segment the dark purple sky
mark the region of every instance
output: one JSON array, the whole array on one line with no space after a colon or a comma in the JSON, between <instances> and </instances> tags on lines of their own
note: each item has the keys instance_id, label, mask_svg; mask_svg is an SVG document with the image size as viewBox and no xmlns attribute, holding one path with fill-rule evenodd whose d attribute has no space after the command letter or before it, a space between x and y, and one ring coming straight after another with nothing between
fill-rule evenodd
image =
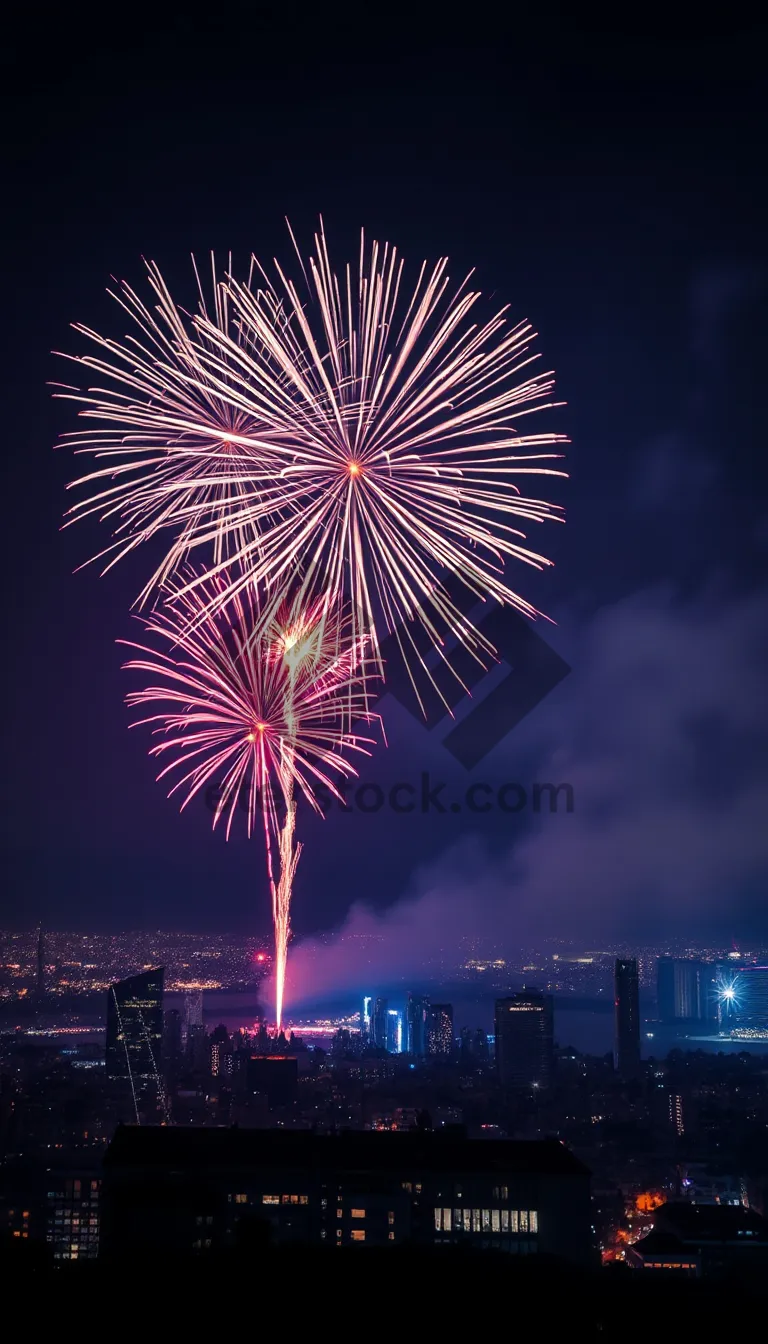
<instances>
[{"instance_id":1,"label":"dark purple sky","mask_svg":"<svg viewBox=\"0 0 768 1344\"><path fill-rule=\"evenodd\" d=\"M140 733L128 734L117 638L131 636L130 603L146 570L146 557L104 579L73 571L104 539L93 529L58 530L74 462L51 445L73 422L67 405L50 401L44 383L63 375L49 351L78 348L71 320L122 335L121 317L103 294L111 273L142 285L142 254L159 262L175 294L193 302L188 253L285 254L284 214L306 238L321 210L337 258L353 246L359 227L396 242L411 262L448 253L456 276L476 265L480 287L533 321L568 406L556 425L572 435L567 529L550 529L543 540L558 565L525 591L559 622L547 635L574 671L470 776L394 703L384 704L391 744L366 768L367 781L415 780L426 769L458 797L473 782L568 780L576 793L573 815L353 815L306 822L293 921L303 934L342 923L384 929L398 947L464 932L756 936L768 933L764 893L768 866L765 697L768 533L763 402L768 282L761 33L578 32L536 10L540 35L460 32L440 47L416 31L351 47L342 30L333 53L307 28L250 27L243 16L156 28L153 16L127 12L120 34L81 27L77 15L43 31L19 19L4 59L4 416L5 735L3 806L5 875L0 922L20 924L267 929L262 856L256 844L212 834L202 805L180 818L155 782Z\"/></svg>"}]
</instances>

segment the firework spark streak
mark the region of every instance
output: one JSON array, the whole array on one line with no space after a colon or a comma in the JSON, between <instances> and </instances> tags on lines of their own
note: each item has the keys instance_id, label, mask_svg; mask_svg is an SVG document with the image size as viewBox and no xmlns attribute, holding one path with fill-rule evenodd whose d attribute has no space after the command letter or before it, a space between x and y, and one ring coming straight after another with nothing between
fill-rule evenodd
<instances>
[{"instance_id":1,"label":"firework spark streak","mask_svg":"<svg viewBox=\"0 0 768 1344\"><path fill-rule=\"evenodd\" d=\"M236 598L220 610L215 604L224 580L208 575L199 586L181 592L180 581L168 585L166 604L142 620L147 632L167 647L167 653L129 642L141 655L124 665L158 680L126 698L131 708L161 708L133 725L150 724L159 738L150 753L165 762L157 779L175 778L168 796L183 792L182 810L205 786L219 785L213 825L224 819L228 839L238 806L244 802L248 836L262 824L273 909L276 950L276 1021L281 1026L292 887L302 847L295 842L296 793L301 794L320 813L316 790L322 785L341 799L336 779L357 775L343 753L347 750L367 753L373 740L353 732L351 724L365 716L365 683L370 671L362 646L350 638L345 619L327 611L324 604L286 603L266 625L255 585L239 585ZM281 824L276 803L275 786L286 811ZM273 842L276 838L279 876L275 878Z\"/></svg>"},{"instance_id":2,"label":"firework spark streak","mask_svg":"<svg viewBox=\"0 0 768 1344\"><path fill-rule=\"evenodd\" d=\"M149 274L160 304L154 317L126 287L121 300L144 335L121 346L84 331L106 349L107 358L78 361L117 385L110 393L96 386L75 395L85 416L113 425L76 438L79 450L110 457L110 464L80 481L96 493L74 507L74 517L93 512L118 521L110 563L162 526L174 529L167 557L142 593L176 569L193 548L203 548L223 582L215 603L223 607L250 578L268 585L274 604L280 603L283 584L300 569L306 598L349 599L359 635L369 636L375 653L383 630L394 632L410 674L432 676L426 658L432 648L447 662L445 640L455 638L483 663L496 652L452 599L444 580L456 577L479 600L494 599L534 616L535 608L510 587L504 567L515 560L539 568L551 562L526 544L526 527L561 517L558 505L521 493L531 475L558 477L563 434L527 432L528 416L552 407L553 374L536 371L535 333L527 322L509 324L507 308L473 321L480 294L466 280L452 288L445 259L421 268L414 288L406 291L403 262L394 247L361 241L358 261L338 275L332 270L322 225L307 265L298 253L308 301L276 261L273 281L255 260L247 284L230 277L217 289L216 313L202 309L184 325L155 267ZM232 558L239 562L239 576L227 576Z\"/></svg>"},{"instance_id":3,"label":"firework spark streak","mask_svg":"<svg viewBox=\"0 0 768 1344\"><path fill-rule=\"evenodd\" d=\"M116 540L100 556L107 570L130 551L159 532L170 533L167 554L141 593L141 603L187 560L195 508L205 508L207 518L224 519L244 491L240 481L257 467L264 469L264 452L252 440L257 430L268 436L269 427L252 414L235 408L219 393L220 384L238 387L243 379L237 360L225 370L221 359L217 359L217 379L211 379L200 357L206 348L219 352L207 334L214 330L237 350L240 335L231 322L227 292L216 275L215 260L211 258L213 302L209 303L193 257L198 293L198 316L206 330L197 331L192 317L174 303L158 268L150 262L146 271L157 304L150 309L126 282L110 293L137 330L121 344L78 324L73 328L100 348L101 355L62 356L108 383L106 387L93 386L84 391L66 384L56 384L56 397L82 404L81 416L103 423L100 428L65 434L64 441L78 454L90 454L109 463L75 482L89 487L92 493L69 508L65 525L92 514L112 523ZM241 507L232 534L223 528L214 545L213 558L217 563L225 558L225 538L241 549L253 538ZM274 313L275 326L280 326L280 314Z\"/></svg>"}]
</instances>

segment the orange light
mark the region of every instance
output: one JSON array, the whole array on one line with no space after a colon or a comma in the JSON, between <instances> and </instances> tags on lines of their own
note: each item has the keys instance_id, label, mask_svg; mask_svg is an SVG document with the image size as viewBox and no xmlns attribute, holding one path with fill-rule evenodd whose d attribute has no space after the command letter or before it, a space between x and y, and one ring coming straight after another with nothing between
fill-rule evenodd
<instances>
[{"instance_id":1,"label":"orange light","mask_svg":"<svg viewBox=\"0 0 768 1344\"><path fill-rule=\"evenodd\" d=\"M348 469L349 475L354 477L358 476L361 472L360 464L356 461L353 460L348 463Z\"/></svg>"},{"instance_id":2,"label":"orange light","mask_svg":"<svg viewBox=\"0 0 768 1344\"><path fill-rule=\"evenodd\" d=\"M256 738L256 732L252 730L247 736L247 740L250 742L255 742ZM266 725L263 723L257 723L255 727L259 733L264 733Z\"/></svg>"}]
</instances>

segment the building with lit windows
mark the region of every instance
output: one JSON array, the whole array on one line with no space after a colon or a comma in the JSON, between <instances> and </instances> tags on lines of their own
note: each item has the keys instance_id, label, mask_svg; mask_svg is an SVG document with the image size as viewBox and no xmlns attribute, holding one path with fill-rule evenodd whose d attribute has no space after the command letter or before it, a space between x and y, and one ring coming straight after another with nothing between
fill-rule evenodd
<instances>
[{"instance_id":1,"label":"building with lit windows","mask_svg":"<svg viewBox=\"0 0 768 1344\"><path fill-rule=\"evenodd\" d=\"M50 1187L47 1192L47 1214L46 1239L56 1261L68 1261L96 1259L99 1247L100 1205L100 1179L84 1176L58 1176L50 1172Z\"/></svg>"},{"instance_id":2,"label":"building with lit windows","mask_svg":"<svg viewBox=\"0 0 768 1344\"><path fill-rule=\"evenodd\" d=\"M444 1004L436 1003L429 1006L427 1017L427 1052L430 1057L447 1058L452 1055L454 1046L453 1027L453 1008L451 1004Z\"/></svg>"},{"instance_id":3,"label":"building with lit windows","mask_svg":"<svg viewBox=\"0 0 768 1344\"><path fill-rule=\"evenodd\" d=\"M502 1090L520 1092L544 1090L551 1086L554 1067L554 1014L552 997L531 988L496 1001L495 1010L495 1041L497 1074Z\"/></svg>"},{"instance_id":4,"label":"building with lit windows","mask_svg":"<svg viewBox=\"0 0 768 1344\"><path fill-rule=\"evenodd\" d=\"M102 1225L102 1255L123 1264L154 1251L194 1254L235 1244L241 1219L268 1227L273 1244L355 1245L389 1246L403 1242L434 1246L461 1245L504 1250L515 1255L551 1254L580 1265L591 1263L589 1172L561 1143L553 1141L470 1140L454 1133L362 1131L323 1135L305 1131L120 1127L105 1156Z\"/></svg>"}]
</instances>

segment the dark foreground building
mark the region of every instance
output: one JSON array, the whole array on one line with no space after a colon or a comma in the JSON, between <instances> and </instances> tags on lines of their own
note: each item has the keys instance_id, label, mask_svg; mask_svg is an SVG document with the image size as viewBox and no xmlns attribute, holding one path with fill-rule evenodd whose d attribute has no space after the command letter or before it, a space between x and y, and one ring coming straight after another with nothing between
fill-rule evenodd
<instances>
[{"instance_id":1,"label":"dark foreground building","mask_svg":"<svg viewBox=\"0 0 768 1344\"><path fill-rule=\"evenodd\" d=\"M683 1203L667 1203L656 1210L653 1231L627 1249L627 1262L633 1267L715 1278L744 1274L755 1280L764 1276L768 1270L768 1223L752 1209L723 1205L703 1205Z\"/></svg>"},{"instance_id":2,"label":"dark foreground building","mask_svg":"<svg viewBox=\"0 0 768 1344\"><path fill-rule=\"evenodd\" d=\"M100 1256L115 1263L165 1253L180 1255L232 1248L245 1233L273 1244L300 1243L317 1246L457 1245L503 1250L516 1255L550 1254L577 1266L591 1263L589 1172L560 1142L476 1141L452 1134L352 1132L335 1135L263 1130L119 1127L105 1157Z\"/></svg>"}]
</instances>

